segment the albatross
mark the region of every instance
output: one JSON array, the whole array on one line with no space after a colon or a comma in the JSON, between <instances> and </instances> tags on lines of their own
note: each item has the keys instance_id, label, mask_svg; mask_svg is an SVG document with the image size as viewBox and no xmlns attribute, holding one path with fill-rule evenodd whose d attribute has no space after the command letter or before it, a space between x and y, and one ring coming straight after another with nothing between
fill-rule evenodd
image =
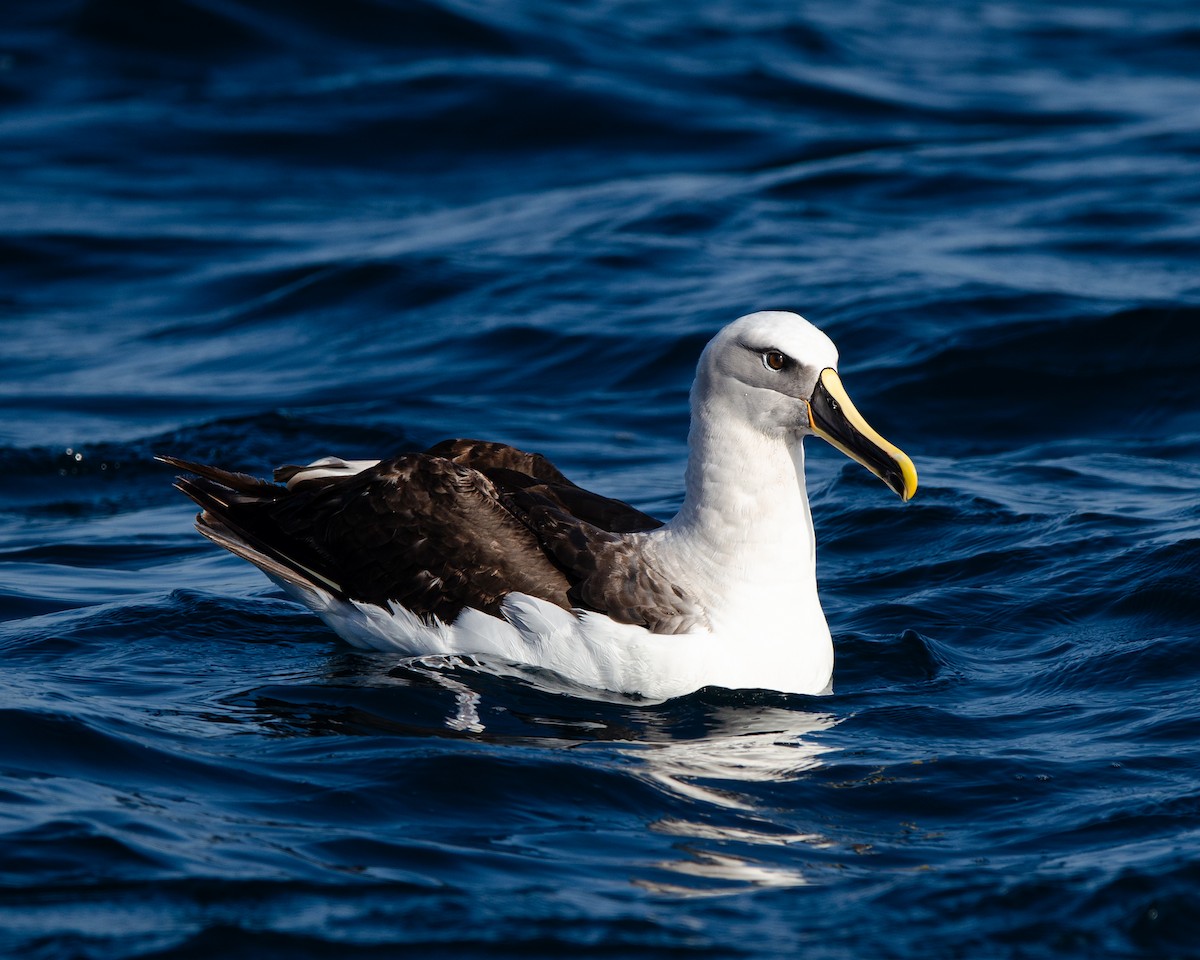
<instances>
[{"instance_id":1,"label":"albatross","mask_svg":"<svg viewBox=\"0 0 1200 960\"><path fill-rule=\"evenodd\" d=\"M718 332L701 354L691 394L685 496L676 516L665 524L631 506L576 486L545 458L501 443L456 439L381 461L348 461L333 457L276 470L273 482L170 456L158 458L184 472L175 485L202 509L195 521L199 533L254 565L353 645L415 658L441 654L546 669L580 685L662 701L710 685L816 695L831 689L834 647L817 592L814 531L805 483L803 440L816 434L870 470L906 502L915 492L918 478L911 459L873 430L851 402L837 373L838 353L831 339L798 314L766 310L742 317Z\"/></svg>"}]
</instances>

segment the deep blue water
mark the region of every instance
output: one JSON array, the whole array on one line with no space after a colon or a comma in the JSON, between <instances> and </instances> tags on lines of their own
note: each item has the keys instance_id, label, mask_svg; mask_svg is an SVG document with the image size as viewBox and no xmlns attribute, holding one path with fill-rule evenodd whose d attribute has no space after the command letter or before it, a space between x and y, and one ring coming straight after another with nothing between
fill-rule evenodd
<instances>
[{"instance_id":1,"label":"deep blue water","mask_svg":"<svg viewBox=\"0 0 1200 960\"><path fill-rule=\"evenodd\" d=\"M213 0L33 0L4 5L0 34L0 954L40 958L397 956L1200 957L1200 10L1169 0L737 3ZM915 458L923 486L908 506L836 451L808 443L822 593L838 651L832 697L710 690L655 706L353 651L245 564L201 540L156 451L257 471L326 454L373 456L459 434L500 439L546 453L576 480L665 517L681 502L689 380L701 345L724 323L757 308L798 309L836 339L847 388L876 427Z\"/></svg>"}]
</instances>

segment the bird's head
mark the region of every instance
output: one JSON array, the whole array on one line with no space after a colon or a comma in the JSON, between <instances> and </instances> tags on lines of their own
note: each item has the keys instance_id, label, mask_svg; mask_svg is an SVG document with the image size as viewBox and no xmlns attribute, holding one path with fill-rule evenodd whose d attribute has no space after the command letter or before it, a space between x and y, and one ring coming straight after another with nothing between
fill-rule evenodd
<instances>
[{"instance_id":1,"label":"bird's head","mask_svg":"<svg viewBox=\"0 0 1200 960\"><path fill-rule=\"evenodd\" d=\"M917 490L917 473L910 458L872 429L850 400L837 373L838 353L830 338L798 314L780 311L761 311L740 318L720 331L703 351L697 374L694 403L706 404L718 398L723 406L770 439L797 444L808 434L820 436L878 476L905 501Z\"/></svg>"}]
</instances>

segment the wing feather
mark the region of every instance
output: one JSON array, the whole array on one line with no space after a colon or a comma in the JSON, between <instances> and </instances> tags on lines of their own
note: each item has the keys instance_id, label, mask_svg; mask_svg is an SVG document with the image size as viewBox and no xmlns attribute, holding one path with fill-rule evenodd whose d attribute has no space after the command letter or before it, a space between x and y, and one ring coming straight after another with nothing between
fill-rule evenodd
<instances>
[{"instance_id":1,"label":"wing feather","mask_svg":"<svg viewBox=\"0 0 1200 960\"><path fill-rule=\"evenodd\" d=\"M541 495L568 514L609 532L628 533L650 530L662 526L662 522L622 501L594 493L573 483L546 458L540 454L526 452L502 443L466 439L445 440L427 450L428 455L443 457L478 470L494 482L501 492L507 493L519 490L527 490Z\"/></svg>"},{"instance_id":2,"label":"wing feather","mask_svg":"<svg viewBox=\"0 0 1200 960\"><path fill-rule=\"evenodd\" d=\"M703 610L650 567L636 535L662 523L622 502L587 491L570 481L544 457L502 444L463 439L443 441L423 453L405 454L346 474L297 468L276 478L294 482L297 471L309 474L291 487L172 457L159 458L196 476L178 478L177 487L203 508L196 524L205 535L275 576L386 608L396 602L417 615L451 621L467 606L500 616L503 598L513 591L546 600L566 609L583 608L660 633L683 633L704 622Z\"/></svg>"},{"instance_id":3,"label":"wing feather","mask_svg":"<svg viewBox=\"0 0 1200 960\"><path fill-rule=\"evenodd\" d=\"M276 576L280 567L293 571L298 582L311 582L316 573L323 588L335 586L340 596L386 607L395 601L417 614L452 620L466 605L497 614L504 596L515 589L566 607L569 583L560 569L546 556L529 528L505 507L493 483L477 471L440 458L411 454L385 461L352 477L307 482L292 489L260 480L250 487L238 475L177 460L167 461L200 475L196 478L181 478L177 486L203 508L197 526L222 533L215 539L227 546L230 533L270 560Z\"/></svg>"}]
</instances>

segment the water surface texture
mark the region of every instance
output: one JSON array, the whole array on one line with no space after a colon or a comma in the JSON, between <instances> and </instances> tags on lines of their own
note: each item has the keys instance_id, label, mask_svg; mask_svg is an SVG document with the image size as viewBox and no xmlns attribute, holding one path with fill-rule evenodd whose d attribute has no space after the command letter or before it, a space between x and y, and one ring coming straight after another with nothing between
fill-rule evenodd
<instances>
[{"instance_id":1,"label":"water surface texture","mask_svg":"<svg viewBox=\"0 0 1200 960\"><path fill-rule=\"evenodd\" d=\"M30 958L260 957L1190 957L1200 950L1200 15L1191 3L844 0L670 3L437 0L17 0L0 21L0 953ZM499 678L462 665L408 664L349 648L252 568L201 540L156 451L257 471L322 455L375 456L457 435L496 438L545 453L577 481L667 518L681 502L689 383L700 348L720 325L758 308L798 309L837 340L846 386L871 423L915 458L923 485L909 505L831 448L808 444L822 592L838 650L834 694L823 699L709 689L662 705L591 697L542 677Z\"/></svg>"}]
</instances>

